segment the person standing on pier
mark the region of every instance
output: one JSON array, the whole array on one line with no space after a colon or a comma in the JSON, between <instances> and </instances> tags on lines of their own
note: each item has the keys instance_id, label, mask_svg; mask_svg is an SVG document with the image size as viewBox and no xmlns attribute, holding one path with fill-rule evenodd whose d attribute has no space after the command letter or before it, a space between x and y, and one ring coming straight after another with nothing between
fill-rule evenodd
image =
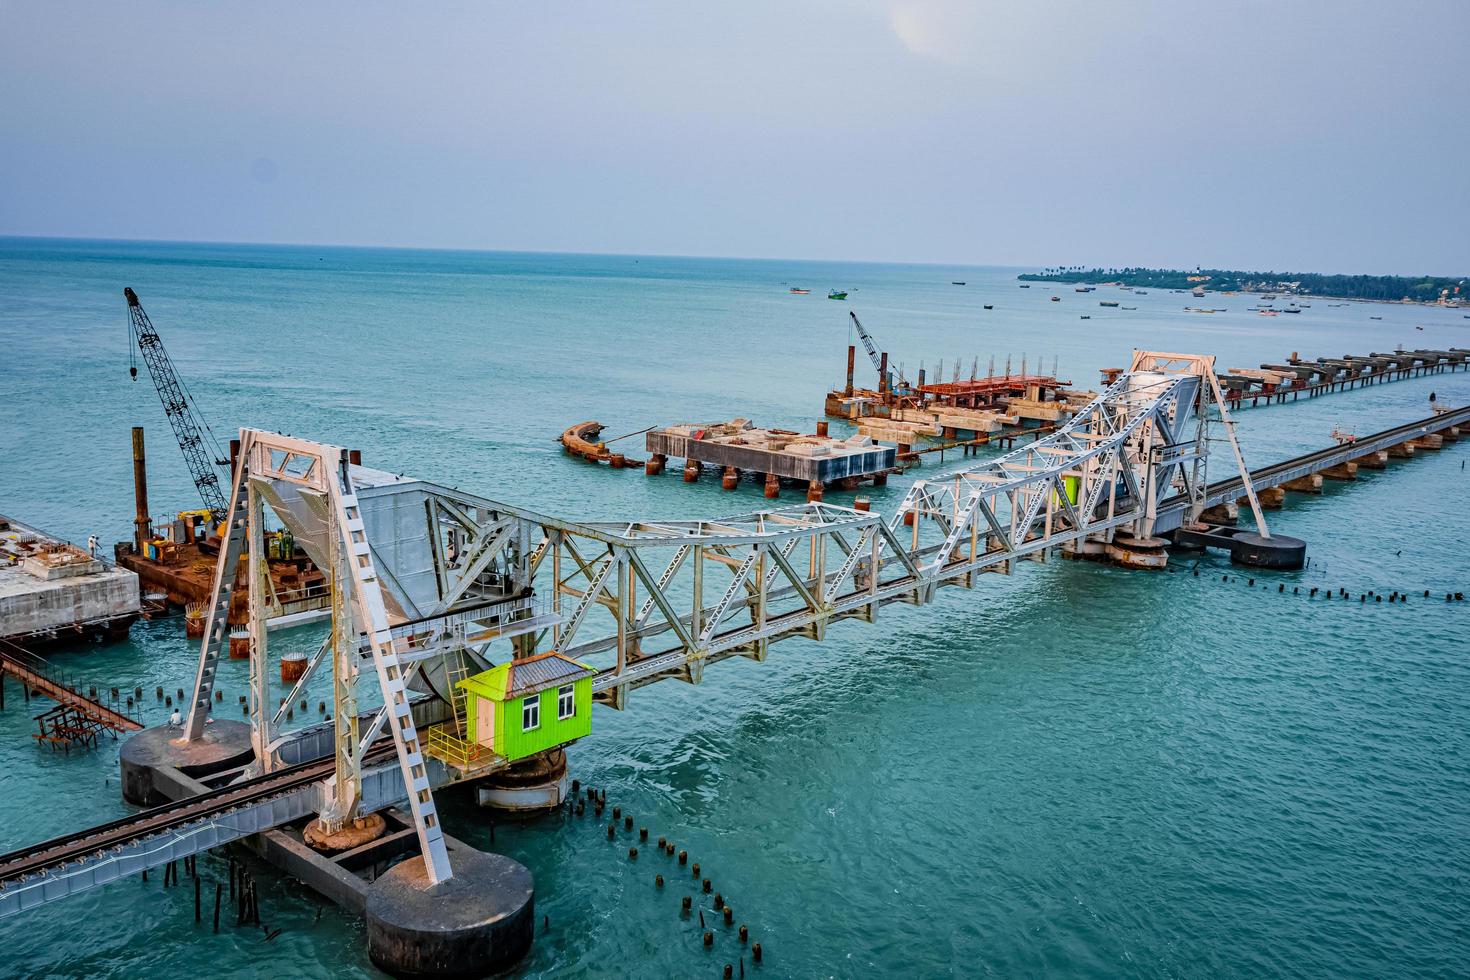
<instances>
[{"instance_id":1,"label":"person standing on pier","mask_svg":"<svg viewBox=\"0 0 1470 980\"><path fill-rule=\"evenodd\" d=\"M88 536L88 547L89 555L94 558L96 557L98 542L97 535L93 534Z\"/></svg>"}]
</instances>

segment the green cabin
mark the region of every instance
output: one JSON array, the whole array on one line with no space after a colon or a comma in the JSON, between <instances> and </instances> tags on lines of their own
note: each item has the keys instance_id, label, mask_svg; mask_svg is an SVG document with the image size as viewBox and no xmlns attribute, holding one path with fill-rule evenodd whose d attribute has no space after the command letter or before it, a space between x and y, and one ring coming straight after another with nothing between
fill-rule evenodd
<instances>
[{"instance_id":1,"label":"green cabin","mask_svg":"<svg viewBox=\"0 0 1470 980\"><path fill-rule=\"evenodd\" d=\"M513 762L585 736L591 732L592 679L597 671L551 650L539 655L499 665L457 682L466 694L466 740Z\"/></svg>"}]
</instances>

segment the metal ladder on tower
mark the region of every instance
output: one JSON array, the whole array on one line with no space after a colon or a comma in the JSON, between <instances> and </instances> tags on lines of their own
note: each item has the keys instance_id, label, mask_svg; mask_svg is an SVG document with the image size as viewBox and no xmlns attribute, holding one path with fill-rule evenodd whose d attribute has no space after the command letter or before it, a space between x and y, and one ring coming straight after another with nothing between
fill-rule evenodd
<instances>
[{"instance_id":1,"label":"metal ladder on tower","mask_svg":"<svg viewBox=\"0 0 1470 980\"><path fill-rule=\"evenodd\" d=\"M334 494L337 526L347 545L347 563L353 582L353 599L357 608L355 622L367 632L384 704L422 850L430 886L449 879L453 874L427 773L424 747L413 719L403 668L392 636L378 576L355 491L344 462Z\"/></svg>"},{"instance_id":2,"label":"metal ladder on tower","mask_svg":"<svg viewBox=\"0 0 1470 980\"><path fill-rule=\"evenodd\" d=\"M220 550L224 559L216 564L216 578L213 592L215 602L208 612L199 668L184 737L191 741L202 736L211 705L211 699L218 661L228 642L229 626L228 622L229 612L236 589L235 577L246 540L248 509L248 494L245 461L243 457L239 462Z\"/></svg>"}]
</instances>

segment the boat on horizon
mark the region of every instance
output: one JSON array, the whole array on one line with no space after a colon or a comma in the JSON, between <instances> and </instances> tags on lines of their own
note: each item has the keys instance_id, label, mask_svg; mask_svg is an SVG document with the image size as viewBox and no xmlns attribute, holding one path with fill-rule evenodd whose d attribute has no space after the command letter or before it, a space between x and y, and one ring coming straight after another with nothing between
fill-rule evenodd
<instances>
[{"instance_id":1,"label":"boat on horizon","mask_svg":"<svg viewBox=\"0 0 1470 980\"><path fill-rule=\"evenodd\" d=\"M1100 301L1099 304L1102 307L1119 307L1120 303L1117 301Z\"/></svg>"},{"instance_id":2,"label":"boat on horizon","mask_svg":"<svg viewBox=\"0 0 1470 980\"><path fill-rule=\"evenodd\" d=\"M1055 302L1060 302L1060 297L1056 295L1050 296L1050 301Z\"/></svg>"},{"instance_id":3,"label":"boat on horizon","mask_svg":"<svg viewBox=\"0 0 1470 980\"><path fill-rule=\"evenodd\" d=\"M985 310L993 310L993 305L989 304L987 304L983 306Z\"/></svg>"},{"instance_id":4,"label":"boat on horizon","mask_svg":"<svg viewBox=\"0 0 1470 980\"><path fill-rule=\"evenodd\" d=\"M796 287L792 287L788 290L790 294L799 295L806 295L810 294L810 289Z\"/></svg>"},{"instance_id":5,"label":"boat on horizon","mask_svg":"<svg viewBox=\"0 0 1470 980\"><path fill-rule=\"evenodd\" d=\"M963 281L952 281L951 284L958 286L965 286L967 282Z\"/></svg>"},{"instance_id":6,"label":"boat on horizon","mask_svg":"<svg viewBox=\"0 0 1470 980\"><path fill-rule=\"evenodd\" d=\"M1023 283L1019 285L1019 288L1031 288L1029 283L1028 284Z\"/></svg>"},{"instance_id":7,"label":"boat on horizon","mask_svg":"<svg viewBox=\"0 0 1470 980\"><path fill-rule=\"evenodd\" d=\"M828 300L843 300L847 299L848 293L846 290L838 290L834 289L829 291L828 296Z\"/></svg>"}]
</instances>

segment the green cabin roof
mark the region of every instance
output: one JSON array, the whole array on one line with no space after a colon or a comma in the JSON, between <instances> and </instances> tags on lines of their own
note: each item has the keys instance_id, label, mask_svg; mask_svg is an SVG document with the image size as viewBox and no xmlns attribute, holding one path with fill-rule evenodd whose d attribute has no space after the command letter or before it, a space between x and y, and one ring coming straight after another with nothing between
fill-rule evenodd
<instances>
[{"instance_id":1,"label":"green cabin roof","mask_svg":"<svg viewBox=\"0 0 1470 980\"><path fill-rule=\"evenodd\" d=\"M474 694L503 702L539 692L548 688L569 683L596 674L594 669L553 651L549 651L532 657L501 664L459 681L457 685Z\"/></svg>"}]
</instances>

